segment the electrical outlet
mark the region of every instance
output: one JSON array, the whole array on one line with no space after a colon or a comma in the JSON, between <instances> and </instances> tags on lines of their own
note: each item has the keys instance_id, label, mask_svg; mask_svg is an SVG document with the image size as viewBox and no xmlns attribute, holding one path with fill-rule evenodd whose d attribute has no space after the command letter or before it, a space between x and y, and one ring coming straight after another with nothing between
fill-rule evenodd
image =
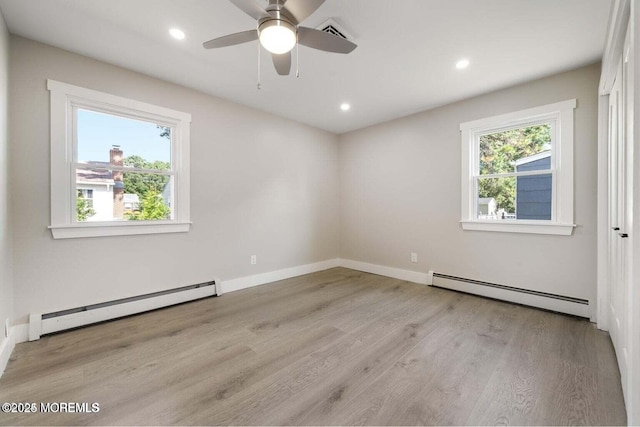
<instances>
[{"instance_id":1,"label":"electrical outlet","mask_svg":"<svg viewBox=\"0 0 640 427\"><path fill-rule=\"evenodd\" d=\"M5 328L4 335L5 333L5 338L8 338L10 333L10 322L8 318L6 319L5 320Z\"/></svg>"},{"instance_id":2,"label":"electrical outlet","mask_svg":"<svg viewBox=\"0 0 640 427\"><path fill-rule=\"evenodd\" d=\"M417 263L418 261L418 254L413 252L411 254L411 262L413 263Z\"/></svg>"},{"instance_id":3,"label":"electrical outlet","mask_svg":"<svg viewBox=\"0 0 640 427\"><path fill-rule=\"evenodd\" d=\"M251 261L251 265L256 265L257 263L257 257L256 255L252 255L251 258L250 263Z\"/></svg>"}]
</instances>

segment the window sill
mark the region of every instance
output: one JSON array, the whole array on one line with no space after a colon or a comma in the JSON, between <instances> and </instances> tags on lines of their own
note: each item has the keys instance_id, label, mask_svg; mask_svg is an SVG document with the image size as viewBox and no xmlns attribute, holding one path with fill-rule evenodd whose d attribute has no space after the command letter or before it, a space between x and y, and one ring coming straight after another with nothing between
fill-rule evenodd
<instances>
[{"instance_id":1,"label":"window sill","mask_svg":"<svg viewBox=\"0 0 640 427\"><path fill-rule=\"evenodd\" d=\"M51 230L54 239L68 239L77 238L100 237L153 234L174 233L188 232L190 228L191 222L178 223L174 222L150 223L128 223L124 224L116 223L102 223L95 223L68 225L52 226L47 227Z\"/></svg>"},{"instance_id":2,"label":"window sill","mask_svg":"<svg viewBox=\"0 0 640 427\"><path fill-rule=\"evenodd\" d=\"M484 231L537 234L558 235L563 235L568 236L572 234L575 224L568 224L554 223L546 221L516 221L512 220L488 221L470 221L466 220L460 222L462 226L463 230Z\"/></svg>"}]
</instances>

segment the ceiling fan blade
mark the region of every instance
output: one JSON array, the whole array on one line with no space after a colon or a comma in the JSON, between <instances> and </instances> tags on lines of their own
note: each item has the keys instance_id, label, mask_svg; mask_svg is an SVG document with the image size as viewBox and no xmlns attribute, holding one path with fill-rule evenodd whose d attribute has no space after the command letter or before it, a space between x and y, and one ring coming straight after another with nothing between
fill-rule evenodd
<instances>
[{"instance_id":1,"label":"ceiling fan blade","mask_svg":"<svg viewBox=\"0 0 640 427\"><path fill-rule=\"evenodd\" d=\"M291 51L283 54L272 54L273 63L278 74L284 76L289 75L291 67Z\"/></svg>"},{"instance_id":2,"label":"ceiling fan blade","mask_svg":"<svg viewBox=\"0 0 640 427\"><path fill-rule=\"evenodd\" d=\"M347 54L354 50L357 46L357 45L347 40L332 34L318 30L306 27L298 27L298 42L303 45L312 48L329 52Z\"/></svg>"},{"instance_id":3,"label":"ceiling fan blade","mask_svg":"<svg viewBox=\"0 0 640 427\"><path fill-rule=\"evenodd\" d=\"M253 0L228 0L233 4L248 15L257 20L269 16L269 14L263 9Z\"/></svg>"},{"instance_id":4,"label":"ceiling fan blade","mask_svg":"<svg viewBox=\"0 0 640 427\"><path fill-rule=\"evenodd\" d=\"M242 32L236 33L214 39L208 41L203 43L203 48L209 49L225 47L244 43L256 40L258 39L258 35L257 30L249 30Z\"/></svg>"},{"instance_id":5,"label":"ceiling fan blade","mask_svg":"<svg viewBox=\"0 0 640 427\"><path fill-rule=\"evenodd\" d=\"M300 23L317 10L326 0L287 0L285 4L284 8L291 16L297 20L297 23Z\"/></svg>"}]
</instances>

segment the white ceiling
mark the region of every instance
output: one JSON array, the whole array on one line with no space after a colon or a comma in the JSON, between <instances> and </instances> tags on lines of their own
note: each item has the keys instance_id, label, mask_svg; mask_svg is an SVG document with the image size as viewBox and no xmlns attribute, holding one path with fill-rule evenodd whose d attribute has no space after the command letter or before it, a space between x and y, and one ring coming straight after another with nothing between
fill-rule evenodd
<instances>
[{"instance_id":1,"label":"white ceiling","mask_svg":"<svg viewBox=\"0 0 640 427\"><path fill-rule=\"evenodd\" d=\"M328 0L301 25L314 27L332 18L348 32L359 47L349 55L331 54L300 46L300 78L295 78L295 55L292 74L286 78L277 75L266 52L262 53L262 90L257 90L257 42L214 50L203 50L201 42L224 35L255 28L255 21L226 0L0 0L0 7L10 32L147 74L336 133L342 133L497 89L595 62L601 58L611 0ZM186 33L186 39L179 42L168 35L170 27L178 27ZM472 62L467 70L456 71L455 62L466 57ZM345 113L338 108L342 102L350 102L353 108Z\"/></svg>"}]
</instances>

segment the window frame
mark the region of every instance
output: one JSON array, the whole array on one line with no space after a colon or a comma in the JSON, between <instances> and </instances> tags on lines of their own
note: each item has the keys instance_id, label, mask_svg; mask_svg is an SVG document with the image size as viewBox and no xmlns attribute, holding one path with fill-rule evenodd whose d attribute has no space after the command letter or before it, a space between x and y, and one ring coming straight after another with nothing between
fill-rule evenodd
<instances>
[{"instance_id":1,"label":"window frame","mask_svg":"<svg viewBox=\"0 0 640 427\"><path fill-rule=\"evenodd\" d=\"M51 149L51 223L49 227L54 239L188 232L190 228L190 177L189 171L190 149L190 114L49 79L46 87L50 91L51 125L50 143ZM75 215L75 196L76 192L75 171L77 163L77 138L76 131L77 109L84 109L132 119L147 121L171 128L171 162L173 174L173 194L172 219L168 220L140 221L111 221L77 222Z\"/></svg>"},{"instance_id":2,"label":"window frame","mask_svg":"<svg viewBox=\"0 0 640 427\"><path fill-rule=\"evenodd\" d=\"M463 123L460 124L462 160L461 199L461 225L463 230L488 231L560 235L571 235L575 226L573 222L573 208L574 204L573 187L574 110L577 104L575 99L560 102ZM551 220L521 220L515 219L493 220L478 220L477 185L478 179L486 176L480 175L480 136L544 123L552 123L551 169L533 173L536 174L552 173L552 207ZM518 176L517 172L505 175Z\"/></svg>"}]
</instances>

